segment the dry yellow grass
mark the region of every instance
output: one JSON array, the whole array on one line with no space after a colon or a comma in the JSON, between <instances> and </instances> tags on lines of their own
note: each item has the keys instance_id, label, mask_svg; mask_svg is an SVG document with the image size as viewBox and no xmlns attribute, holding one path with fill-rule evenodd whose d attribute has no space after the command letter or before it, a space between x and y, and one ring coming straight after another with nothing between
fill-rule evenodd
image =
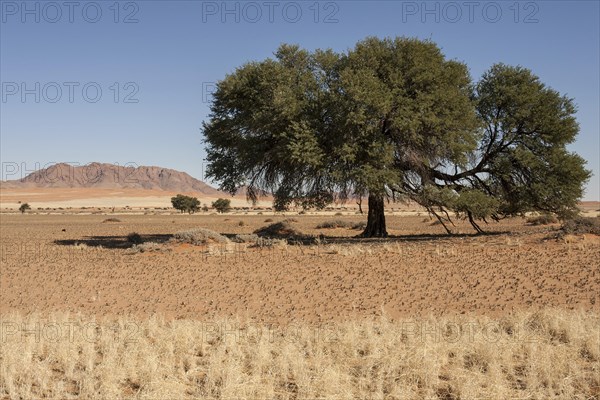
<instances>
[{"instance_id":1,"label":"dry yellow grass","mask_svg":"<svg viewBox=\"0 0 600 400\"><path fill-rule=\"evenodd\" d=\"M164 320L159 317L138 320L125 317L97 320L74 314L6 314L1 317L0 398L141 398L164 399L196 398L211 399L341 399L482 398L491 399L526 398L597 399L600 394L600 340L599 335L600 317L597 313L548 309L535 312L521 312L493 319L460 315L452 317L392 321L382 318L316 326L305 324L283 326L246 324L233 319L208 322L189 320Z\"/></svg>"}]
</instances>

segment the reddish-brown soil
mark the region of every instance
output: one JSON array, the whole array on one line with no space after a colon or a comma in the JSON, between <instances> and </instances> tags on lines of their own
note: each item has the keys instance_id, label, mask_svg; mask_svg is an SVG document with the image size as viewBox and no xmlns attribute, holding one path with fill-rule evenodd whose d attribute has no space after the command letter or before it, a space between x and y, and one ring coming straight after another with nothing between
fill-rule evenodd
<instances>
[{"instance_id":1,"label":"reddish-brown soil","mask_svg":"<svg viewBox=\"0 0 600 400\"><path fill-rule=\"evenodd\" d=\"M599 268L600 244L597 236L572 237L567 240L552 239L559 225L534 227L517 218L485 227L496 234L472 236L469 224L459 223L456 231L465 235L447 237L442 228L423 217L388 217L389 232L394 236L386 241L353 239L358 232L351 229L314 229L319 224L332 216L296 216L295 227L304 233L325 236L325 243L253 248L245 244L232 244L219 249L202 246L165 244L162 251L129 254L125 237L130 232L139 232L146 241L165 241L173 232L202 226L224 234L248 233L268 224L265 219L282 220L283 216L251 215L117 215L121 222L103 223L104 215L26 215L1 215L1 248L0 313L40 311L78 311L95 315L133 314L142 316L158 313L175 318L207 319L231 315L238 317L283 323L298 320L313 322L369 317L385 313L392 318L428 314L468 313L494 315L521 309L552 307L600 311L600 273ZM352 215L335 217L358 223L365 217Z\"/></svg>"}]
</instances>

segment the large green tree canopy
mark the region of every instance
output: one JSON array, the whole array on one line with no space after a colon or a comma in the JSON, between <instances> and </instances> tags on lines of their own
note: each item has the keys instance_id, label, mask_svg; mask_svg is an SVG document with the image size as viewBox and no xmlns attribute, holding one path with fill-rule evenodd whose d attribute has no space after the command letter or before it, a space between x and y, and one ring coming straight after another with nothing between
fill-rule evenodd
<instances>
[{"instance_id":1,"label":"large green tree canopy","mask_svg":"<svg viewBox=\"0 0 600 400\"><path fill-rule=\"evenodd\" d=\"M323 49L310 52L291 45L282 45L271 59L245 64L217 84L209 119L202 125L207 146L208 176L220 182L221 188L232 193L245 184L250 199L267 192L274 194L276 208L284 209L293 202L306 207L322 207L335 200L357 195L369 197L369 218L363 236L386 236L384 202L386 198L417 201L447 227L452 213L468 219L477 231L482 231L476 221L522 214L527 211L542 210L565 215L574 212L589 174L582 159L565 148L578 134L573 101L546 86L528 69L497 64L492 67L477 84L472 82L466 64L446 58L434 43L410 38L381 39L368 38L343 54Z\"/></svg>"}]
</instances>

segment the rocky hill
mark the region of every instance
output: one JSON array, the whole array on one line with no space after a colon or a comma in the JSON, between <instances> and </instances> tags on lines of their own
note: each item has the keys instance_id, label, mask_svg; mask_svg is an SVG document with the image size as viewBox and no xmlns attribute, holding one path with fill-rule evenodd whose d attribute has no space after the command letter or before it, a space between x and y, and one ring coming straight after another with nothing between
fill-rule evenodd
<instances>
[{"instance_id":1,"label":"rocky hill","mask_svg":"<svg viewBox=\"0 0 600 400\"><path fill-rule=\"evenodd\" d=\"M185 193L192 192L199 192L206 195L219 195L221 192L184 172L171 169L153 166L123 166L105 163L92 163L82 166L76 166L64 163L58 163L47 168L38 170L18 180L2 181L2 188L87 188L110 189L137 189L160 190Z\"/></svg>"}]
</instances>

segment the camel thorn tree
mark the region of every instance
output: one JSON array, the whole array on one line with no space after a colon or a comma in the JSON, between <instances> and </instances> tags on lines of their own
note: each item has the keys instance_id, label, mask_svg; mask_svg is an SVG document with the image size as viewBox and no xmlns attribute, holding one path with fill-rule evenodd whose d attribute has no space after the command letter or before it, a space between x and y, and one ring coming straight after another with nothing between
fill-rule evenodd
<instances>
[{"instance_id":1,"label":"camel thorn tree","mask_svg":"<svg viewBox=\"0 0 600 400\"><path fill-rule=\"evenodd\" d=\"M451 214L467 219L478 233L483 231L478 221L497 220L535 210L555 213L562 216L574 213L589 174L582 158L566 149L578 133L573 101L548 87L528 69L498 64L493 66L474 84L465 64L446 58L435 43L409 38L382 39L368 38L342 54L329 50L308 51L292 45L282 45L271 59L244 64L217 84L208 120L202 124L207 148L208 176L220 182L220 188L232 193L246 185L248 197L254 201L262 193L273 193L275 208L284 209L293 203L308 207L323 207L334 201L362 195L368 198L368 221L362 237L387 237L384 208L387 199L414 201L426 208L450 232Z\"/></svg>"}]
</instances>

